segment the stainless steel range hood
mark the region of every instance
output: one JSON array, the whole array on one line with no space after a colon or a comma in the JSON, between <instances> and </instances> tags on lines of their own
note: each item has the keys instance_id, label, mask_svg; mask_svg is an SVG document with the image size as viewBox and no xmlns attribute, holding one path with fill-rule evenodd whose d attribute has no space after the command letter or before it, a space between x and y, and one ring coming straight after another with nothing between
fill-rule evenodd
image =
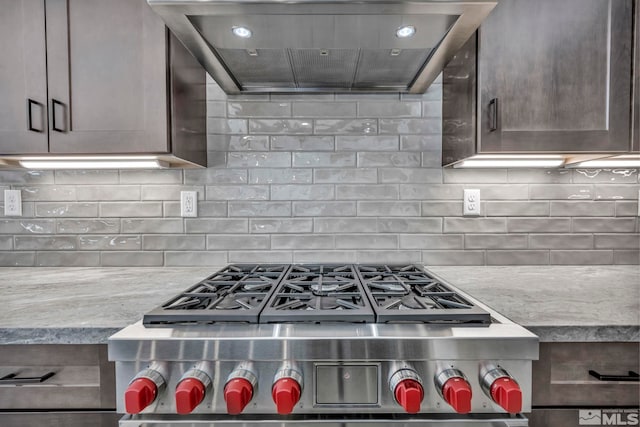
<instances>
[{"instance_id":1,"label":"stainless steel range hood","mask_svg":"<svg viewBox=\"0 0 640 427\"><path fill-rule=\"evenodd\" d=\"M473 33L496 4L497 0L478 1L422 0L412 1L390 0L377 1L293 0L148 0L149 4L163 19L168 26L227 93L284 92L395 92L423 93L456 52Z\"/></svg>"}]
</instances>

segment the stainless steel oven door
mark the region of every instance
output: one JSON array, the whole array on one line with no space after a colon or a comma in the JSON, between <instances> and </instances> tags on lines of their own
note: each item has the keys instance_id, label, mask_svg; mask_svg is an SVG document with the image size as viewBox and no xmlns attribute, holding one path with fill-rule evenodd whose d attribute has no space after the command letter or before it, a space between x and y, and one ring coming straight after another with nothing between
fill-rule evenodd
<instances>
[{"instance_id":1,"label":"stainless steel oven door","mask_svg":"<svg viewBox=\"0 0 640 427\"><path fill-rule=\"evenodd\" d=\"M146 414L133 416L127 415L120 420L119 427L466 427L528 427L528 419L521 415L514 416L495 414L441 415L432 415L428 414L412 416L353 415L340 417L320 415L289 416L285 418L254 415L249 415L238 417L207 415L191 415L187 416Z\"/></svg>"}]
</instances>

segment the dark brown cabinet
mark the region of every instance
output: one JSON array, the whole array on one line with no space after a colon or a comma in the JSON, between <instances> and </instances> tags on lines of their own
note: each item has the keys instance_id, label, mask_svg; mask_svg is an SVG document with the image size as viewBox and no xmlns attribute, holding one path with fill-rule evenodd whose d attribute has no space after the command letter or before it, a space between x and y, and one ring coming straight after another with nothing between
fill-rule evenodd
<instances>
[{"instance_id":1,"label":"dark brown cabinet","mask_svg":"<svg viewBox=\"0 0 640 427\"><path fill-rule=\"evenodd\" d=\"M445 69L443 77L443 163L448 164L473 154L484 153L627 153L631 146L631 98L633 50L634 0L501 0L479 29L476 37L469 41Z\"/></svg>"},{"instance_id":2,"label":"dark brown cabinet","mask_svg":"<svg viewBox=\"0 0 640 427\"><path fill-rule=\"evenodd\" d=\"M170 126L181 119L170 117L177 97L181 97L182 114L189 123L185 128L190 143L191 161L206 165L205 140L205 72L190 56L182 54L183 47L170 36L163 22L143 0L0 0L0 34L3 54L0 61L0 154L111 154L146 153L165 154L177 151L172 145L178 135L172 134ZM199 94L187 86L197 87ZM183 61L175 67L176 58ZM202 142L199 149L197 138Z\"/></svg>"},{"instance_id":3,"label":"dark brown cabinet","mask_svg":"<svg viewBox=\"0 0 640 427\"><path fill-rule=\"evenodd\" d=\"M635 41L634 52L635 56L634 63L634 100L633 104L634 118L634 127L632 145L632 152L640 152L640 3L636 0L635 15Z\"/></svg>"},{"instance_id":4,"label":"dark brown cabinet","mask_svg":"<svg viewBox=\"0 0 640 427\"><path fill-rule=\"evenodd\" d=\"M640 400L640 385L638 381L624 381L612 376L628 377L629 371L637 373L640 369L640 345L636 342L542 342L540 346L539 360L533 362L533 392L532 399L533 411L530 415L530 427L560 426L565 427L578 427L583 424L580 421L580 410L592 410L596 413L610 413L619 409L623 413L625 408L637 408ZM606 376L599 379L590 374L590 370Z\"/></svg>"},{"instance_id":5,"label":"dark brown cabinet","mask_svg":"<svg viewBox=\"0 0 640 427\"><path fill-rule=\"evenodd\" d=\"M46 153L48 149L48 141L46 68L45 21L43 1L33 0L1 0L0 5L0 44L0 97L0 153Z\"/></svg>"}]
</instances>

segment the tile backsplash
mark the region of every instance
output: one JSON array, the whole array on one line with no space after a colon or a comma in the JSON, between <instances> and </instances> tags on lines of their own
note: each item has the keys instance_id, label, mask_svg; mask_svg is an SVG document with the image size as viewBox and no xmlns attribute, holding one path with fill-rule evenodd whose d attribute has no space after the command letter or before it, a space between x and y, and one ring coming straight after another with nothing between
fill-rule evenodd
<instances>
[{"instance_id":1,"label":"tile backsplash","mask_svg":"<svg viewBox=\"0 0 640 427\"><path fill-rule=\"evenodd\" d=\"M423 95L225 95L211 79L207 85L209 168L200 170L0 171L0 189L22 189L24 217L3 217L0 208L0 266L216 266L230 262L421 262L434 265L612 264L638 264L640 240L638 220L639 170L536 170L532 169L454 170L441 168L441 82L437 82ZM465 188L481 189L481 217L462 217L462 195ZM199 218L180 218L180 190L198 191Z\"/></svg>"}]
</instances>

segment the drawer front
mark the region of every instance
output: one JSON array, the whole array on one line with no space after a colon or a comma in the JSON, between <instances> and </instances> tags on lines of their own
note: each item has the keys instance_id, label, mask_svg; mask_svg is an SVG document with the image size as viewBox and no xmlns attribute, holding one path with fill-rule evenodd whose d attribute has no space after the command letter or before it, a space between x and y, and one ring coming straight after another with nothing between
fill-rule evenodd
<instances>
[{"instance_id":1,"label":"drawer front","mask_svg":"<svg viewBox=\"0 0 640 427\"><path fill-rule=\"evenodd\" d=\"M0 347L0 410L21 410L108 409L115 410L115 364L107 360L107 345L6 345ZM40 376L43 381L37 381Z\"/></svg>"},{"instance_id":2,"label":"drawer front","mask_svg":"<svg viewBox=\"0 0 640 427\"><path fill-rule=\"evenodd\" d=\"M630 370L640 374L640 343L553 343L540 343L540 359L533 362L533 406L597 406L606 407L637 406L640 399L640 381L601 381L589 374L590 369L602 374L628 375Z\"/></svg>"},{"instance_id":3,"label":"drawer front","mask_svg":"<svg viewBox=\"0 0 640 427\"><path fill-rule=\"evenodd\" d=\"M57 412L35 413L4 413L0 412L0 425L4 427L89 427L117 427L119 418L123 415L112 412Z\"/></svg>"}]
</instances>

